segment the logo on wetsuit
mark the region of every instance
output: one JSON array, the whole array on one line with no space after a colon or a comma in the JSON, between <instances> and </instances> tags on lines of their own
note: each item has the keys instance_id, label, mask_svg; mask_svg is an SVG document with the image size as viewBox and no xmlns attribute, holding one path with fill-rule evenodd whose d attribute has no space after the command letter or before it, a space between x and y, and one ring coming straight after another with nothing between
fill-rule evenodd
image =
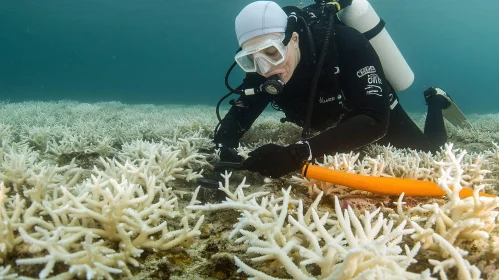
<instances>
[{"instance_id":1,"label":"logo on wetsuit","mask_svg":"<svg viewBox=\"0 0 499 280\"><path fill-rule=\"evenodd\" d=\"M368 77L368 83L371 84L382 84L382 80L381 79L378 75L379 74L369 74Z\"/></svg>"},{"instance_id":2,"label":"logo on wetsuit","mask_svg":"<svg viewBox=\"0 0 499 280\"><path fill-rule=\"evenodd\" d=\"M376 73L376 70L374 66L366 66L358 71L357 74L358 78L360 78L368 74Z\"/></svg>"},{"instance_id":3,"label":"logo on wetsuit","mask_svg":"<svg viewBox=\"0 0 499 280\"><path fill-rule=\"evenodd\" d=\"M319 100L320 103L322 104L334 101L336 99L335 97L331 97L327 98L320 97Z\"/></svg>"},{"instance_id":4,"label":"logo on wetsuit","mask_svg":"<svg viewBox=\"0 0 499 280\"><path fill-rule=\"evenodd\" d=\"M371 95L382 96L383 88L379 85L382 85L382 80L378 75L374 66L366 66L358 71L357 74L358 77L361 78L367 75L367 80L368 84L366 88L365 87L366 93L367 95Z\"/></svg>"},{"instance_id":5,"label":"logo on wetsuit","mask_svg":"<svg viewBox=\"0 0 499 280\"><path fill-rule=\"evenodd\" d=\"M365 88L367 96L368 95L373 95L382 96L382 94L381 94L383 91L381 87L376 85L369 85Z\"/></svg>"}]
</instances>

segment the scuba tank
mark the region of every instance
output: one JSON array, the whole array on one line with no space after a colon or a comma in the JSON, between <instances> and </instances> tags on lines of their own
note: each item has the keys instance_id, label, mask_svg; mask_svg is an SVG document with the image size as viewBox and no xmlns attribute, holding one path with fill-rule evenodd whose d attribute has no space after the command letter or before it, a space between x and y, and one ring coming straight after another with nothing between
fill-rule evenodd
<instances>
[{"instance_id":1,"label":"scuba tank","mask_svg":"<svg viewBox=\"0 0 499 280\"><path fill-rule=\"evenodd\" d=\"M385 23L377 14L370 3L365 0L353 0L351 4L338 12L338 16L341 21L348 26L354 28L365 35L369 40L379 57L386 77L396 92L400 92L408 88L414 82L414 74L389 34L385 27Z\"/></svg>"}]
</instances>

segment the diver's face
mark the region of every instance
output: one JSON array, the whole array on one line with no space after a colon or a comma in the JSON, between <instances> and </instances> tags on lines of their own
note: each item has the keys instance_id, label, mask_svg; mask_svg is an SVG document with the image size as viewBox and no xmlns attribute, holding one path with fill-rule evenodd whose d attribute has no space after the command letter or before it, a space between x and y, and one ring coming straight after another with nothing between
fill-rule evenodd
<instances>
[{"instance_id":1,"label":"diver's face","mask_svg":"<svg viewBox=\"0 0 499 280\"><path fill-rule=\"evenodd\" d=\"M300 60L300 55L299 42L298 33L294 32L291 39L286 48L286 59L282 63L278 65L272 70L265 74L259 74L267 78L271 76L276 74L280 76L281 80L283 80L285 84L290 80Z\"/></svg>"}]
</instances>

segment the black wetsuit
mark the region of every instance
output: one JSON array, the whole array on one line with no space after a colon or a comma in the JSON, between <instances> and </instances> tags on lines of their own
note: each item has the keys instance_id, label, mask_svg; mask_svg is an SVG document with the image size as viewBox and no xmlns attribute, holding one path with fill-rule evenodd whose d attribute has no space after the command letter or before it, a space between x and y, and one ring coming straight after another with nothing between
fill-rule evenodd
<instances>
[{"instance_id":1,"label":"black wetsuit","mask_svg":"<svg viewBox=\"0 0 499 280\"><path fill-rule=\"evenodd\" d=\"M332 75L338 71L331 65L330 52L326 57L325 63L318 83L311 124L311 129L322 132L308 140L314 157L341 152L348 152L371 143L388 144L401 148L410 148L427 151L434 151L447 140L440 106L430 104L424 135L402 108L394 91L386 79L378 56L366 37L356 30L339 22L335 24L336 40L339 58L339 72L340 92L333 92ZM233 106L222 121L214 141L226 147L237 147L240 139L271 101L285 113L285 120L303 126L305 121L307 106L312 79L317 66L312 60L306 35L302 28L299 31L301 59L290 80L285 86L283 92L277 96L264 94L249 96L242 96L238 99L245 107ZM309 25L314 38L317 54L320 54L325 28L322 22ZM266 78L254 73L249 73L239 88L255 88L264 82Z\"/></svg>"}]
</instances>

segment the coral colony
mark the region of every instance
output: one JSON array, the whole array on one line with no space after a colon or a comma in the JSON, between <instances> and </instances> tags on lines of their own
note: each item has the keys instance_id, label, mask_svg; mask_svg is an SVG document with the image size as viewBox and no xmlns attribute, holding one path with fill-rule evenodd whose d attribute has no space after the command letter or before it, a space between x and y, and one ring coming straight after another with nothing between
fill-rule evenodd
<instances>
[{"instance_id":1,"label":"coral colony","mask_svg":"<svg viewBox=\"0 0 499 280\"><path fill-rule=\"evenodd\" d=\"M226 200L216 204L204 204L199 201L194 179L200 178L216 157L210 139L215 122L210 107L150 106L133 106L116 103L86 104L62 101L53 103L31 102L16 104L2 103L0 112L0 279L131 279L140 267L143 255L201 246L200 234L207 223L205 215L219 211L231 211L240 214L231 231L221 237L244 248L230 256L240 276L258 279L485 279L491 275L470 251L477 244L490 261L487 265L498 265L499 249L498 227L499 198L479 197L478 192L495 193L499 171L499 136L493 133L499 126L498 115L475 116L475 129L461 130L449 127L449 133L455 144L447 144L436 154L371 145L360 153L326 155L316 164L329 168L369 176L399 177L436 182L446 193L445 197L432 200L411 200L403 195L393 199L392 205L372 204L367 207L356 207L347 200L351 195L372 200L374 195L325 182L304 178L296 174L277 180L265 180L266 189L248 186L244 177L235 188L231 182L232 173L225 172L218 188L226 194ZM252 148L264 142L290 143L296 136L297 128L279 123L275 115L270 114L257 122L253 130L243 139L246 148L239 149L243 156ZM461 188L471 188L474 192L473 197L459 198ZM485 146L479 152L466 152L478 144ZM251 177L260 185L264 178ZM288 184L283 189L277 182Z\"/></svg>"}]
</instances>

